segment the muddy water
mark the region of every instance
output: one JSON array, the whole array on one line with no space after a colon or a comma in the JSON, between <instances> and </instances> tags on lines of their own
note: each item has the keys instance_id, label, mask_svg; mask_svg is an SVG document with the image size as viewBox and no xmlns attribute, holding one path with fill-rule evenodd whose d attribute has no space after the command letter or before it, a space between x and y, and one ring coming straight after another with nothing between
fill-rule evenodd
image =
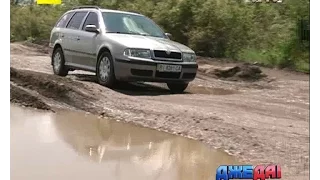
<instances>
[{"instance_id":1,"label":"muddy water","mask_svg":"<svg viewBox=\"0 0 320 180\"><path fill-rule=\"evenodd\" d=\"M11 180L68 180L72 179L79 180L86 180L91 179L100 180L139 180L143 179L150 180L191 180L215 179L215 171L218 166L222 164L227 164L236 163L232 157L222 152L209 149L205 146L198 142L148 129L99 118L81 113L61 112L53 114L54 113L43 112L26 109L11 105Z\"/></svg>"}]
</instances>

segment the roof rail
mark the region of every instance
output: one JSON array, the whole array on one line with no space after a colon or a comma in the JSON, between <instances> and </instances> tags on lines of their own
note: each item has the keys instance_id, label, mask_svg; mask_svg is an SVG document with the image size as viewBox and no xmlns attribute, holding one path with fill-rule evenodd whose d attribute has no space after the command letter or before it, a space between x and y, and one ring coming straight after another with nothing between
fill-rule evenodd
<instances>
[{"instance_id":1,"label":"roof rail","mask_svg":"<svg viewBox=\"0 0 320 180\"><path fill-rule=\"evenodd\" d=\"M82 9L91 8L98 9L99 11L100 7L98 6L77 6L71 9L73 10L78 9Z\"/></svg>"},{"instance_id":2,"label":"roof rail","mask_svg":"<svg viewBox=\"0 0 320 180\"><path fill-rule=\"evenodd\" d=\"M136 11L130 11L129 12L138 14L142 14L140 12Z\"/></svg>"}]
</instances>

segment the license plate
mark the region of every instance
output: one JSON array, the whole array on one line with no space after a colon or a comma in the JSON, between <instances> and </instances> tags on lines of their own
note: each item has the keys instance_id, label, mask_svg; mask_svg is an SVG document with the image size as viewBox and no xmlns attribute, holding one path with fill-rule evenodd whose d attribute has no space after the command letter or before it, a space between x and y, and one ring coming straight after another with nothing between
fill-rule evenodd
<instances>
[{"instance_id":1,"label":"license plate","mask_svg":"<svg viewBox=\"0 0 320 180\"><path fill-rule=\"evenodd\" d=\"M181 72L182 67L180 66L182 65L170 65L162 64L158 64L157 66L157 70L160 72Z\"/></svg>"}]
</instances>

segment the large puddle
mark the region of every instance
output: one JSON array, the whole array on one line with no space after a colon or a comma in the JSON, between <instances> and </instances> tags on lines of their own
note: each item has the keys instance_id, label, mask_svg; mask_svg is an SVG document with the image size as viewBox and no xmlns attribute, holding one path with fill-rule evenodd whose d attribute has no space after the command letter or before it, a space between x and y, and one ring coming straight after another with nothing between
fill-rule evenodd
<instances>
[{"instance_id":1,"label":"large puddle","mask_svg":"<svg viewBox=\"0 0 320 180\"><path fill-rule=\"evenodd\" d=\"M214 180L216 169L219 165L235 163L235 159L223 152L209 149L199 142L145 128L143 128L104 119L100 119L94 116L80 113L70 112L51 113L32 110L11 105L11 179L14 180L86 180L90 179L101 180L139 180L143 179L150 180L186 180L191 179L195 180L210 179Z\"/></svg>"}]
</instances>

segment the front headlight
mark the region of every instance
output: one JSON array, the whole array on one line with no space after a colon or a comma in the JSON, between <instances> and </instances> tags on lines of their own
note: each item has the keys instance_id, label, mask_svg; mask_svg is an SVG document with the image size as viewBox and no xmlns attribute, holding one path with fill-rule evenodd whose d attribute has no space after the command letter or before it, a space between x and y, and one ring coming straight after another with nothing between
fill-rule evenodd
<instances>
[{"instance_id":1,"label":"front headlight","mask_svg":"<svg viewBox=\"0 0 320 180\"><path fill-rule=\"evenodd\" d=\"M186 62L196 62L196 55L191 53L183 53L183 61Z\"/></svg>"},{"instance_id":2,"label":"front headlight","mask_svg":"<svg viewBox=\"0 0 320 180\"><path fill-rule=\"evenodd\" d=\"M151 54L150 50L144 49L127 49L124 51L124 55L130 57L135 57L142 58L151 59Z\"/></svg>"}]
</instances>

